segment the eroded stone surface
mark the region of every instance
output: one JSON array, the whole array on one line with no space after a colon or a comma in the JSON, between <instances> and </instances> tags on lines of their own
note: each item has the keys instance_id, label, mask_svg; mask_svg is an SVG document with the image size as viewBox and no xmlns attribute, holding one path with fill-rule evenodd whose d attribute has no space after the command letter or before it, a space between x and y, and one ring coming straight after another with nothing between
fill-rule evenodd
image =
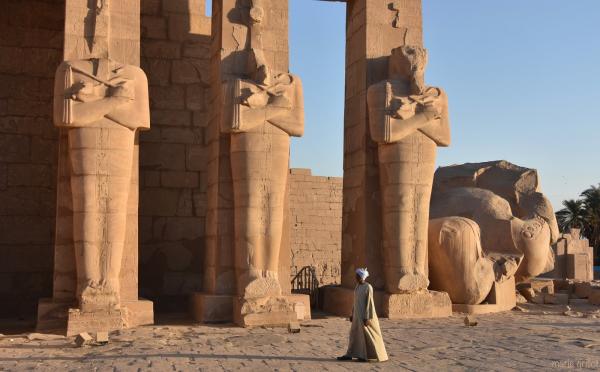
<instances>
[{"instance_id":1,"label":"eroded stone surface","mask_svg":"<svg viewBox=\"0 0 600 372\"><path fill-rule=\"evenodd\" d=\"M431 205L431 218L462 217L472 220L478 225L481 233L481 243L483 251L487 256L517 257L519 261L518 268L515 274L517 281L521 282L552 270L554 266L554 255L549 245L556 239L557 226L551 206L540 190L539 179L535 170L519 167L506 162L491 162L478 164L466 164L458 166L444 167L437 170Z\"/></svg>"}]
</instances>

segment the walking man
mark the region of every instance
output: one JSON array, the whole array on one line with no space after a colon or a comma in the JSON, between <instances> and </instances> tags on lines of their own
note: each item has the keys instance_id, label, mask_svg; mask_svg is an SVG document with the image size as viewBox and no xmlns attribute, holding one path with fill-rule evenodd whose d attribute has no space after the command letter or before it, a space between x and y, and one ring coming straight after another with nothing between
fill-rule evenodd
<instances>
[{"instance_id":1,"label":"walking man","mask_svg":"<svg viewBox=\"0 0 600 372\"><path fill-rule=\"evenodd\" d=\"M383 362L388 360L388 358L375 308L373 297L373 289L371 285L365 281L369 274L366 268L356 270L356 279L357 283L354 294L354 304L352 314L350 320L352 322L348 349L345 355L337 358L339 360L351 360L355 358L360 362L366 362L372 360Z\"/></svg>"}]
</instances>

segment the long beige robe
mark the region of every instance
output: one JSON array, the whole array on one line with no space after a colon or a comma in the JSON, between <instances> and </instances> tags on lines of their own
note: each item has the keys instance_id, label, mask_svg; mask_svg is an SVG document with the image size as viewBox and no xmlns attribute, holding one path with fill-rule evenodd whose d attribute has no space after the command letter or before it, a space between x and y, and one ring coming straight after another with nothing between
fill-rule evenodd
<instances>
[{"instance_id":1,"label":"long beige robe","mask_svg":"<svg viewBox=\"0 0 600 372\"><path fill-rule=\"evenodd\" d=\"M371 285L366 283L356 285L354 296L353 316L348 349L346 355L354 358L376 360L382 362L388 360L388 356L385 348L373 298L373 289ZM364 327L364 321L366 319L370 320L370 326Z\"/></svg>"}]
</instances>

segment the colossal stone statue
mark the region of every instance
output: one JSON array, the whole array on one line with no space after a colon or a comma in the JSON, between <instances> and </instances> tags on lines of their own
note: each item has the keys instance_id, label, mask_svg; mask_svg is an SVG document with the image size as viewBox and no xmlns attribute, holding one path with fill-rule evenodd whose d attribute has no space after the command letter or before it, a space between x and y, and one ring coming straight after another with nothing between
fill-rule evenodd
<instances>
[{"instance_id":1,"label":"colossal stone statue","mask_svg":"<svg viewBox=\"0 0 600 372\"><path fill-rule=\"evenodd\" d=\"M480 228L478 224L472 220L461 217L445 217L447 218L431 219L429 227L429 278L431 282L430 288L448 293L453 304L478 305L484 301L492 289L494 283L501 283L513 277L523 255L517 254L512 255L506 254L486 254L482 249Z\"/></svg>"},{"instance_id":2,"label":"colossal stone statue","mask_svg":"<svg viewBox=\"0 0 600 372\"><path fill-rule=\"evenodd\" d=\"M431 207L431 218L439 218L457 216L467 218L475 222L481 230L481 242L484 252L489 254L516 256L521 257L516 276L517 281L522 281L553 269L554 257L550 247L551 239L551 231L548 225L542 218L536 217L525 220L513 216L510 206L506 200L487 190L475 188L456 188L440 194L435 194Z\"/></svg>"},{"instance_id":3,"label":"colossal stone statue","mask_svg":"<svg viewBox=\"0 0 600 372\"><path fill-rule=\"evenodd\" d=\"M81 311L86 312L115 310L120 308L119 277L126 236L126 224L134 154L135 130L147 130L150 126L148 92L148 84L144 72L138 67L121 64L105 57L85 60L65 61L56 72L54 101L55 125L68 131L68 143L71 171L70 181L72 192L73 218L73 238L75 249L77 276L77 297Z\"/></svg>"},{"instance_id":4,"label":"colossal stone statue","mask_svg":"<svg viewBox=\"0 0 600 372\"><path fill-rule=\"evenodd\" d=\"M504 161L483 163L458 165L440 168L436 173L431 206L431 218L458 217L467 218L475 222L481 231L481 246L486 255L515 256L520 257L515 277L518 283L552 270L554 265L554 255L550 245L555 239L558 229L551 204L541 192L539 178L535 170L516 166Z\"/></svg>"},{"instance_id":5,"label":"colossal stone statue","mask_svg":"<svg viewBox=\"0 0 600 372\"><path fill-rule=\"evenodd\" d=\"M509 204L514 215L522 219L530 219L536 217L540 217L547 223L552 235L552 243L556 242L560 234L554 211L551 203L546 196L542 193L539 176L536 170L516 165L506 161L493 161L480 163L469 163L438 168L434 180L433 195L458 187L474 187L488 190L505 199Z\"/></svg>"},{"instance_id":6,"label":"colossal stone statue","mask_svg":"<svg viewBox=\"0 0 600 372\"><path fill-rule=\"evenodd\" d=\"M231 162L234 192L235 218L235 257L239 289L244 291L238 294L248 298L282 294L277 274L278 270L283 228L284 209L289 161L290 136L302 136L304 125L303 94L301 81L297 76L286 73L282 73L272 76L268 68L257 63L251 79L234 79L226 84L225 102L226 114L222 129L226 133L231 133ZM260 51L254 50L252 54L256 56Z\"/></svg>"},{"instance_id":7,"label":"colossal stone statue","mask_svg":"<svg viewBox=\"0 0 600 372\"><path fill-rule=\"evenodd\" d=\"M246 72L227 77L223 83L223 105L221 117L221 133L230 135L230 160L234 202L234 264L236 279L237 296L234 302L234 321L243 326L286 324L295 319L294 305L283 292L279 274L284 222L290 146L290 136L302 136L304 129L303 90L300 78L281 69L270 59L265 56L269 51L263 49L263 39L279 21L273 18L281 11L260 0L251 0L247 5L236 8L247 28L247 49L240 53L247 66Z\"/></svg>"},{"instance_id":8,"label":"colossal stone statue","mask_svg":"<svg viewBox=\"0 0 600 372\"><path fill-rule=\"evenodd\" d=\"M424 76L427 59L427 51L419 46L403 46L393 50L389 60L389 79L373 85L368 89L369 122L371 137L378 145L383 232L383 258L387 293L407 293L428 289L427 244L430 198L435 167L436 147L450 145L450 133L447 98L442 89L425 86Z\"/></svg>"}]
</instances>

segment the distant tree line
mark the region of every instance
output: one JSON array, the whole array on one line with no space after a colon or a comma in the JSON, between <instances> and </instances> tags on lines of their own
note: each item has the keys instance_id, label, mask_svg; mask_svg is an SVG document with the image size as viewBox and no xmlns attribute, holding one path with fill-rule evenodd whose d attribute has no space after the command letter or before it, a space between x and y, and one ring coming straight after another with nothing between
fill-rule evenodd
<instances>
[{"instance_id":1,"label":"distant tree line","mask_svg":"<svg viewBox=\"0 0 600 372\"><path fill-rule=\"evenodd\" d=\"M592 186L581 193L579 199L563 200L563 208L556 213L559 227L562 232L567 232L572 228L576 228L581 229L581 235L589 240L591 246L595 247L597 253L600 246L600 184L597 186Z\"/></svg>"}]
</instances>

